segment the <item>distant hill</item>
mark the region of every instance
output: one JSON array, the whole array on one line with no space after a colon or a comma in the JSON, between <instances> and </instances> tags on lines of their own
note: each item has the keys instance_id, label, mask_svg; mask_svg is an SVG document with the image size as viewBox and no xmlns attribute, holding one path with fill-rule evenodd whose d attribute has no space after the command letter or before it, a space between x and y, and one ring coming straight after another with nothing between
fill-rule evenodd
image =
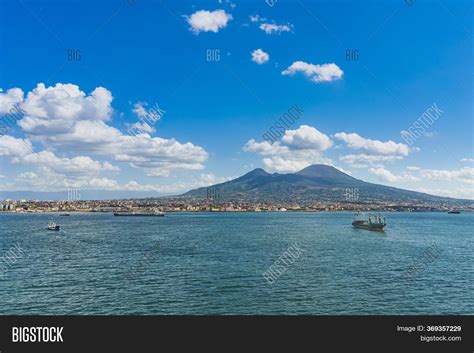
<instances>
[{"instance_id":1,"label":"distant hill","mask_svg":"<svg viewBox=\"0 0 474 353\"><path fill-rule=\"evenodd\" d=\"M311 200L334 201L356 201L363 202L378 201L415 202L419 201L424 202L473 203L469 200L461 200L437 196L366 182L352 177L329 165L318 164L309 166L298 172L285 174L275 173L271 174L260 168L254 170L236 179L208 187L204 187L192 190L181 196L201 198L208 197L209 188L217 189L219 198L223 200L237 199L260 200ZM357 194L357 200L350 198Z\"/></svg>"},{"instance_id":2,"label":"distant hill","mask_svg":"<svg viewBox=\"0 0 474 353\"><path fill-rule=\"evenodd\" d=\"M151 197L163 196L157 193L154 195L149 192L131 191L124 191L92 190L78 190L78 200L99 200L122 199L141 199ZM19 200L23 199L27 200L68 201L68 192L66 189L65 191L55 192L27 191L0 191L0 200L8 199Z\"/></svg>"}]
</instances>

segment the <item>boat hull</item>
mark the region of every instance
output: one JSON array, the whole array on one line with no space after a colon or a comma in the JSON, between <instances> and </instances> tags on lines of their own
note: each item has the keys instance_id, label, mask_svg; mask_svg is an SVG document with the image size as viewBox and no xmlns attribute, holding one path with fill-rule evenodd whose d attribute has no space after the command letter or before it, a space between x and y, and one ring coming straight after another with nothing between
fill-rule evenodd
<instances>
[{"instance_id":1,"label":"boat hull","mask_svg":"<svg viewBox=\"0 0 474 353\"><path fill-rule=\"evenodd\" d=\"M54 227L48 227L47 229L51 231L58 231L60 230L60 226L58 225Z\"/></svg>"}]
</instances>

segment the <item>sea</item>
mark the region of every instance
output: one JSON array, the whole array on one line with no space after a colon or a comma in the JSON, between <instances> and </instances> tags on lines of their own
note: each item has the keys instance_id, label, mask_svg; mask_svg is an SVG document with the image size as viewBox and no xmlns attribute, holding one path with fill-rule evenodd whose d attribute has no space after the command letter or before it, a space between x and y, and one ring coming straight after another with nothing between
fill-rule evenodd
<instances>
[{"instance_id":1,"label":"sea","mask_svg":"<svg viewBox=\"0 0 474 353\"><path fill-rule=\"evenodd\" d=\"M353 214L348 212L278 212L210 213L169 213L164 217L115 217L109 213L73 213L67 218L54 213L0 213L0 314L129 315L184 315L277 315L474 314L474 213L385 213L387 227L384 233L355 229L351 225ZM61 232L46 230L49 220L61 225Z\"/></svg>"}]
</instances>

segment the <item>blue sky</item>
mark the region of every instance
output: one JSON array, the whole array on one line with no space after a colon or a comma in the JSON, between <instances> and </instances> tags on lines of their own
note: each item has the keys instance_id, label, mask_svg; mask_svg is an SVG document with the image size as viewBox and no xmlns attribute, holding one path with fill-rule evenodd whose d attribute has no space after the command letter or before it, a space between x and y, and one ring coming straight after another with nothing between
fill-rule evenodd
<instances>
[{"instance_id":1,"label":"blue sky","mask_svg":"<svg viewBox=\"0 0 474 353\"><path fill-rule=\"evenodd\" d=\"M1 1L0 113L5 116L17 102L22 115L0 138L0 190L60 191L72 188L117 191L143 191L150 195L176 193L239 176L258 166L272 172L293 172L313 163L330 164L364 180L447 196L473 198L472 3L468 1L416 1L411 7L403 1L279 1L270 6L264 1L122 1ZM294 104L304 111L274 144L267 142L261 137ZM161 109L160 120L141 128L139 136L133 137L127 133L153 106ZM346 50L358 50L358 61L346 61ZM80 50L80 60L68 61L67 50ZM208 51L219 50L219 60L208 61ZM423 119L423 132L415 123L426 112L431 119ZM252 53L259 49L261 54L252 61Z\"/></svg>"}]
</instances>

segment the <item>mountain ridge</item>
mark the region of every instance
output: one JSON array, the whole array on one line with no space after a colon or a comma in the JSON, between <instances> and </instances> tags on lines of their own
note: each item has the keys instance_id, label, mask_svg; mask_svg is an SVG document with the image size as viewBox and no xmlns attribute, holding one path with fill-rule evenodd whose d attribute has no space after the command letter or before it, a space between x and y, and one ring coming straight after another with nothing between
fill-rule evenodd
<instances>
[{"instance_id":1,"label":"mountain ridge","mask_svg":"<svg viewBox=\"0 0 474 353\"><path fill-rule=\"evenodd\" d=\"M358 189L358 201L376 201L385 202L396 201L417 202L415 201L446 202L453 201L472 202L472 200L458 199L433 195L384 185L366 182L353 177L332 166L321 164L314 164L294 173L269 173L261 168L257 168L235 179L210 186L191 190L181 195L185 197L208 197L208 190L212 188L218 189L219 199L223 200L238 199L249 199L254 200L259 199L286 200L297 199L304 200L347 201L347 189Z\"/></svg>"}]
</instances>

